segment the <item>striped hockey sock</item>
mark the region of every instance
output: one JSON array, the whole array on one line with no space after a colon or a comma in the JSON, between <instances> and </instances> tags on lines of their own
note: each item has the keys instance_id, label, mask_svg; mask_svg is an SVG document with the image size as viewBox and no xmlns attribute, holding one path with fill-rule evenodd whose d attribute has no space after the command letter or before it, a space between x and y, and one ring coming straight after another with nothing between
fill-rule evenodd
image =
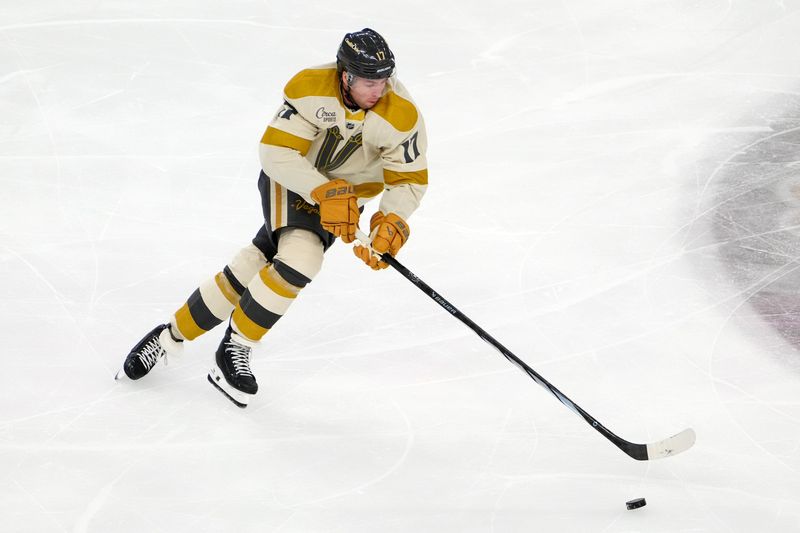
<instances>
[{"instance_id":1,"label":"striped hockey sock","mask_svg":"<svg viewBox=\"0 0 800 533\"><path fill-rule=\"evenodd\" d=\"M247 339L258 342L276 323L286 312L303 286L310 280L306 279L292 280L303 285L296 285L289 282L280 272L289 268L277 262L261 269L248 285L239 302L233 310L231 324L235 331Z\"/></svg>"},{"instance_id":2,"label":"striped hockey sock","mask_svg":"<svg viewBox=\"0 0 800 533\"><path fill-rule=\"evenodd\" d=\"M181 337L187 340L192 340L215 327L227 319L233 311L245 289L232 273L229 268L225 267L224 271L219 273L214 277L202 283L199 288L194 291L187 301L174 315L171 321L173 331L177 331Z\"/></svg>"}]
</instances>

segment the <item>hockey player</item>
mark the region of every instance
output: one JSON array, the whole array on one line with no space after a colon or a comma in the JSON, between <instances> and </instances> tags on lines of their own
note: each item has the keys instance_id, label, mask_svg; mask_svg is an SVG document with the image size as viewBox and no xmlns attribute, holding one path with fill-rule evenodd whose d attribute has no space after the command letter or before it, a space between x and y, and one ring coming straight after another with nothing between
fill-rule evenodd
<instances>
[{"instance_id":1,"label":"hockey player","mask_svg":"<svg viewBox=\"0 0 800 533\"><path fill-rule=\"evenodd\" d=\"M339 47L336 62L300 71L284 87L284 102L265 131L258 149L262 169L258 181L264 220L251 243L241 249L221 271L200 285L168 321L152 330L130 351L117 378L140 379L149 373L159 360L179 351L185 341L192 340L225 321L227 326L207 379L241 408L246 406L259 389L250 365L253 348L287 311L293 301L321 269L324 252L338 239L352 244L364 204L380 195L379 209L370 219L372 246L376 252L396 254L409 237L408 217L416 210L427 187L426 136L423 119L405 88L395 77L395 58L382 36L369 28L346 34ZM388 266L372 255L367 247L354 246L354 254L375 270Z\"/></svg>"}]
</instances>

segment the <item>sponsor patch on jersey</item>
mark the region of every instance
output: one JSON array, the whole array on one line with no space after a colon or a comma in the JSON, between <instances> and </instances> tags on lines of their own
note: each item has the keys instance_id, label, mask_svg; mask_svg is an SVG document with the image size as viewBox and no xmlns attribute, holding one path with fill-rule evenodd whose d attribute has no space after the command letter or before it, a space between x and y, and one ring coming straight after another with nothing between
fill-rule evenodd
<instances>
[{"instance_id":1,"label":"sponsor patch on jersey","mask_svg":"<svg viewBox=\"0 0 800 533\"><path fill-rule=\"evenodd\" d=\"M331 111L327 111L324 106L317 109L315 114L316 118L320 119L324 123L336 123L336 110Z\"/></svg>"}]
</instances>

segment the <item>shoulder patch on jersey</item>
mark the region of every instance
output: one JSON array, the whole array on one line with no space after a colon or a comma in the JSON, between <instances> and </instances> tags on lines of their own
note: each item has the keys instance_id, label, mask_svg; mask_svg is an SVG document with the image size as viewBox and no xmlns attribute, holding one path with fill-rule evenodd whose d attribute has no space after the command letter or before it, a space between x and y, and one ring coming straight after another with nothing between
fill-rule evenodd
<instances>
[{"instance_id":1,"label":"shoulder patch on jersey","mask_svg":"<svg viewBox=\"0 0 800 533\"><path fill-rule=\"evenodd\" d=\"M415 105L410 101L400 96L394 92L389 92L380 99L370 111L376 113L392 125L396 129L401 132L411 131L418 121L418 112Z\"/></svg>"},{"instance_id":2,"label":"shoulder patch on jersey","mask_svg":"<svg viewBox=\"0 0 800 533\"><path fill-rule=\"evenodd\" d=\"M312 96L324 96L337 97L339 90L337 76L335 68L326 68L324 69L305 69L294 76L286 85L284 91L288 98L294 99Z\"/></svg>"}]
</instances>

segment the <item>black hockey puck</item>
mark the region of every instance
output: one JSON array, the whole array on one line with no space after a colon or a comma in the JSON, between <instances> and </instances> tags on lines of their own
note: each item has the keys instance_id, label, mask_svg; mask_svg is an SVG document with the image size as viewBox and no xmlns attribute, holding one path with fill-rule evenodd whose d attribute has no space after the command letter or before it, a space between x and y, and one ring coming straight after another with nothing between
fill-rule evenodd
<instances>
[{"instance_id":1,"label":"black hockey puck","mask_svg":"<svg viewBox=\"0 0 800 533\"><path fill-rule=\"evenodd\" d=\"M640 508L646 505L646 501L645 498L638 498L626 502L626 508L629 510L633 510L639 508Z\"/></svg>"}]
</instances>

